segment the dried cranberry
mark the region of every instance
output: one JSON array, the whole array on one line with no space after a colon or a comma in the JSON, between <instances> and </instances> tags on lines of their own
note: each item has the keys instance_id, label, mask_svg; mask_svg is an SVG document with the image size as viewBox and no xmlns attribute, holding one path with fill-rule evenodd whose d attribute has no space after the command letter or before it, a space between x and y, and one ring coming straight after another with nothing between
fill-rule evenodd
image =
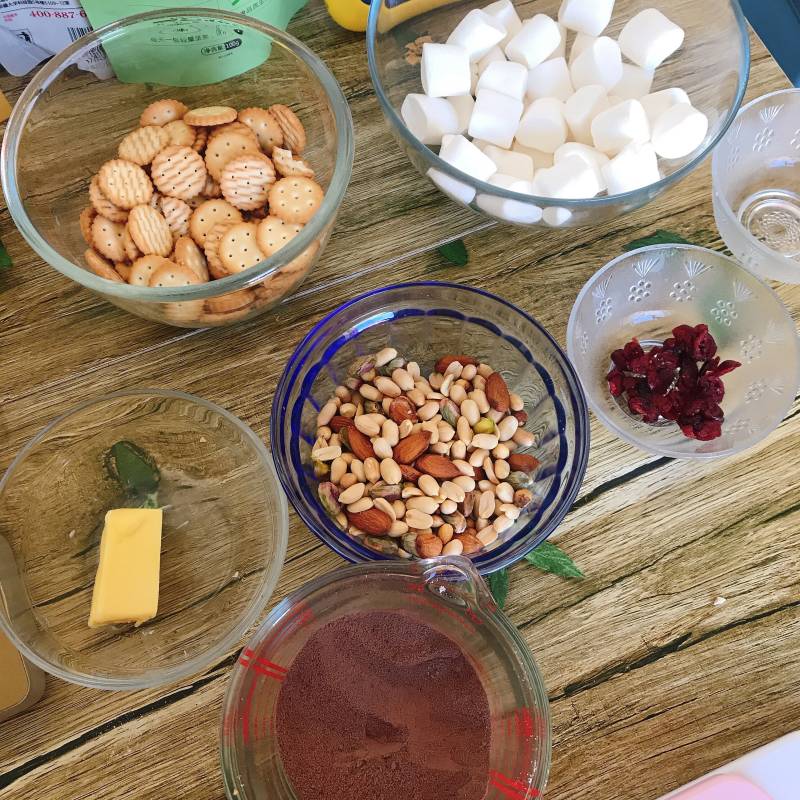
<instances>
[{"instance_id":1,"label":"dried cranberry","mask_svg":"<svg viewBox=\"0 0 800 800\"><path fill-rule=\"evenodd\" d=\"M676 341L675 348L681 351L687 351L691 349L695 335L695 330L691 326L685 325L680 325L673 329L672 333Z\"/></svg>"},{"instance_id":2,"label":"dried cranberry","mask_svg":"<svg viewBox=\"0 0 800 800\"><path fill-rule=\"evenodd\" d=\"M616 367L620 370L626 370L628 367L628 359L623 349L617 349L611 353L611 360L615 367Z\"/></svg>"},{"instance_id":3,"label":"dried cranberry","mask_svg":"<svg viewBox=\"0 0 800 800\"><path fill-rule=\"evenodd\" d=\"M725 391L723 383L720 378L715 375L705 375L699 378L697 385L698 393L703 397L715 403L719 403L723 399Z\"/></svg>"},{"instance_id":4,"label":"dried cranberry","mask_svg":"<svg viewBox=\"0 0 800 800\"><path fill-rule=\"evenodd\" d=\"M722 435L721 422L716 420L707 420L694 428L695 438L700 441L709 441L717 438Z\"/></svg>"},{"instance_id":5,"label":"dried cranberry","mask_svg":"<svg viewBox=\"0 0 800 800\"><path fill-rule=\"evenodd\" d=\"M626 358L629 362L633 359L642 356L644 353L643 349L636 338L634 338L624 346L623 351Z\"/></svg>"},{"instance_id":6,"label":"dried cranberry","mask_svg":"<svg viewBox=\"0 0 800 800\"><path fill-rule=\"evenodd\" d=\"M706 329L696 332L692 345L691 352L692 357L698 361L705 361L713 357L717 350L717 345L713 337L708 331L706 326L698 326Z\"/></svg>"},{"instance_id":7,"label":"dried cranberry","mask_svg":"<svg viewBox=\"0 0 800 800\"><path fill-rule=\"evenodd\" d=\"M613 397L618 397L622 395L624 391L624 379L625 377L623 373L620 369L613 369L608 373L607 378L609 389Z\"/></svg>"},{"instance_id":8,"label":"dried cranberry","mask_svg":"<svg viewBox=\"0 0 800 800\"><path fill-rule=\"evenodd\" d=\"M709 373L715 375L716 377L720 377L733 371L742 365L741 363L734 360L726 360L709 370Z\"/></svg>"},{"instance_id":9,"label":"dried cranberry","mask_svg":"<svg viewBox=\"0 0 800 800\"><path fill-rule=\"evenodd\" d=\"M665 350L674 351L677 345L677 341L674 337L670 337L665 340L663 346Z\"/></svg>"},{"instance_id":10,"label":"dried cranberry","mask_svg":"<svg viewBox=\"0 0 800 800\"><path fill-rule=\"evenodd\" d=\"M717 404L712 404L707 407L705 412L707 417L713 420L724 421L724 413L721 407Z\"/></svg>"},{"instance_id":11,"label":"dried cranberry","mask_svg":"<svg viewBox=\"0 0 800 800\"><path fill-rule=\"evenodd\" d=\"M648 370L647 379L649 387L656 395L664 395L669 389L673 382L675 374L674 370L666 368L660 368L652 367Z\"/></svg>"},{"instance_id":12,"label":"dried cranberry","mask_svg":"<svg viewBox=\"0 0 800 800\"><path fill-rule=\"evenodd\" d=\"M649 365L649 359L646 353L629 360L629 370L638 375L646 375Z\"/></svg>"}]
</instances>

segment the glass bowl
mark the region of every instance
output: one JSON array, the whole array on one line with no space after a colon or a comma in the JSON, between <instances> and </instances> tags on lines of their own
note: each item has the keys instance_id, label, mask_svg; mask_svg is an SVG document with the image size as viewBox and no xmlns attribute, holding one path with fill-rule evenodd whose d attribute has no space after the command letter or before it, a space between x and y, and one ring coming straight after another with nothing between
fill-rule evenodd
<instances>
[{"instance_id":1,"label":"glass bowl","mask_svg":"<svg viewBox=\"0 0 800 800\"><path fill-rule=\"evenodd\" d=\"M501 371L510 390L522 396L528 416L526 427L536 439L529 451L541 462L532 488L535 511L523 515L494 544L476 554L472 561L483 575L512 564L546 539L557 527L574 502L585 472L589 446L588 411L578 378L564 353L546 330L523 311L497 296L459 284L425 282L393 285L361 296L340 307L317 324L295 350L278 384L272 408L271 425L272 450L279 478L293 506L310 530L345 559L355 562L392 558L369 549L336 525L320 504L310 455L316 436L316 416L357 357L391 346L409 360L416 360L426 375L439 357L448 353L468 353Z\"/></svg>"},{"instance_id":2,"label":"glass bowl","mask_svg":"<svg viewBox=\"0 0 800 800\"><path fill-rule=\"evenodd\" d=\"M181 327L225 325L258 315L295 289L308 273L326 245L351 174L354 149L352 122L345 96L325 64L298 40L278 29L242 15L207 9L174 9L131 16L85 35L49 61L35 76L17 102L6 130L0 160L2 187L13 220L30 246L57 271L135 315ZM283 102L295 110L306 128L309 143L303 155L313 165L326 194L320 209L297 237L271 257L240 273L198 285L158 289L113 282L89 272L82 257L86 248L77 219L88 203L88 182L103 163L115 156L121 137L138 126L139 113L153 100L176 97L191 107L231 104L238 108ZM210 62L200 49L182 52L179 62L164 55L161 29L177 26L201 36L211 28L213 37L229 33L231 46L239 41L243 53L239 61L223 59ZM102 45L120 76L103 80L78 68Z\"/></svg>"},{"instance_id":3,"label":"glass bowl","mask_svg":"<svg viewBox=\"0 0 800 800\"><path fill-rule=\"evenodd\" d=\"M732 455L756 444L778 426L791 406L800 382L800 348L792 319L777 295L764 283L732 259L712 250L686 245L661 245L639 249L616 258L592 276L582 289L570 314L567 337L569 355L579 375L592 409L611 432L646 451L675 458L710 459ZM724 377L725 395L721 405L725 414L721 437L705 442L686 438L675 423L663 420L649 425L628 413L627 404L611 397L605 377L611 368L610 353L635 337L645 346L662 343L677 325L705 323L717 343L720 360L733 359L743 365Z\"/></svg>"},{"instance_id":4,"label":"glass bowl","mask_svg":"<svg viewBox=\"0 0 800 800\"><path fill-rule=\"evenodd\" d=\"M235 647L266 606L285 558L288 524L287 506L266 447L248 427L224 409L199 398L178 392L144 389L117 393L89 400L52 422L21 450L0 482L0 533L13 552L13 560L0 562L0 583L9 611L0 602L0 627L30 661L64 680L98 689L137 689L171 683L208 668ZM124 491L109 470L107 452L117 442L128 442L150 454L161 474L160 484L151 504L164 507L158 616L138 627L128 624L89 628L88 622L104 515L111 508L142 505L144 501Z\"/></svg>"},{"instance_id":5,"label":"glass bowl","mask_svg":"<svg viewBox=\"0 0 800 800\"><path fill-rule=\"evenodd\" d=\"M413 18L398 10L393 0L385 0L371 4L367 32L367 45L370 74L380 106L394 136L417 170L454 200L494 219L524 226L584 226L600 224L641 207L696 168L712 150L732 122L742 102L749 74L750 52L747 25L737 0L710 0L701 4L675 0L617 0L611 22L603 34L615 39L627 20L642 10L656 7L687 32L681 50L656 70L652 92L677 86L689 93L693 105L708 115L710 126L702 145L687 157L671 160L659 159L662 179L645 187L625 193L578 200L551 199L514 192L477 179L449 165L413 135L401 117L400 108L407 93L421 92L420 65L408 63L406 46L423 36L431 36L434 42L444 42L460 20L471 10L485 7L487 2L466 1L446 4ZM515 0L514 4L522 20L543 12L556 19L562 0Z\"/></svg>"},{"instance_id":6,"label":"glass bowl","mask_svg":"<svg viewBox=\"0 0 800 800\"><path fill-rule=\"evenodd\" d=\"M552 739L548 698L539 670L521 635L495 604L487 588L467 558L449 557L435 560L363 564L338 570L309 582L274 608L248 644L232 673L224 701L221 748L223 778L229 800L294 800L295 796L284 770L274 730L276 704L283 675L307 640L323 626L344 615L364 611L386 610L399 612L430 625L459 645L474 665L488 697L492 724L490 763L486 800L507 800L511 797L539 797L546 783L550 764Z\"/></svg>"},{"instance_id":7,"label":"glass bowl","mask_svg":"<svg viewBox=\"0 0 800 800\"><path fill-rule=\"evenodd\" d=\"M800 283L800 89L786 89L757 98L742 108L730 129L714 153L712 161L713 204L716 223L722 237L734 256L752 272L763 277L790 283Z\"/></svg>"}]
</instances>

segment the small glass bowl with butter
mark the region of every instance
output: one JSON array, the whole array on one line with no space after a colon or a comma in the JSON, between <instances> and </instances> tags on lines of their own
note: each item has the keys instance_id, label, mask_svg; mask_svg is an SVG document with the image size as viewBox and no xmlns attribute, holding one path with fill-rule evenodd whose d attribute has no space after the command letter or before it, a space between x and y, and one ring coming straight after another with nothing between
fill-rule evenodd
<instances>
[{"instance_id":1,"label":"small glass bowl with butter","mask_svg":"<svg viewBox=\"0 0 800 800\"><path fill-rule=\"evenodd\" d=\"M52 674L78 684L100 689L137 689L172 683L204 670L229 654L268 604L285 557L288 528L287 505L265 445L243 422L213 403L179 392L145 389L117 393L89 400L52 422L22 449L0 482L0 533L14 557L0 561L0 581L8 610L0 603L0 628L30 661ZM161 515L121 514L105 515L114 509L161 509ZM121 576L101 586L100 561L107 576ZM157 520L160 524L160 549L156 530L141 526ZM116 582L128 585L119 596L114 591Z\"/></svg>"}]
</instances>

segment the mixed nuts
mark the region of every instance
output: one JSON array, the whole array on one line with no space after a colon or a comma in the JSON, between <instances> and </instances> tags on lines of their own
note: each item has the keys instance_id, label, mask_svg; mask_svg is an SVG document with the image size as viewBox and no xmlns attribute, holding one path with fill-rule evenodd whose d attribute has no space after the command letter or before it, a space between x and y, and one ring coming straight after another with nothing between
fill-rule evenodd
<instances>
[{"instance_id":1,"label":"mixed nuts","mask_svg":"<svg viewBox=\"0 0 800 800\"><path fill-rule=\"evenodd\" d=\"M339 525L369 548L389 556L428 558L443 555L472 555L495 543L533 503L532 485L540 462L534 456L517 451L534 445L535 437L523 427L528 420L521 397L510 392L502 375L470 355L449 354L440 358L426 379L417 362L407 361L389 346L374 355L359 358L317 416L317 436L311 453L321 504Z\"/></svg>"}]
</instances>

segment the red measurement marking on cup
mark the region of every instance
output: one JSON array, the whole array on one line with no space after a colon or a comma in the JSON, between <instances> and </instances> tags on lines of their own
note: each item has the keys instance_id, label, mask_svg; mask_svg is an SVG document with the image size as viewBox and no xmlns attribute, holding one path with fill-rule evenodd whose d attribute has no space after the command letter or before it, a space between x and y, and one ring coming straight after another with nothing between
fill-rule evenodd
<instances>
[{"instance_id":1,"label":"red measurement marking on cup","mask_svg":"<svg viewBox=\"0 0 800 800\"><path fill-rule=\"evenodd\" d=\"M248 648L245 648L239 660L239 664L254 671L260 675L280 681L284 680L287 670L283 667L261 657L255 657L255 652Z\"/></svg>"},{"instance_id":2,"label":"red measurement marking on cup","mask_svg":"<svg viewBox=\"0 0 800 800\"><path fill-rule=\"evenodd\" d=\"M528 707L524 707L515 711L515 716L517 723L517 730L520 738L528 738L534 735L534 724L532 716Z\"/></svg>"},{"instance_id":3,"label":"red measurement marking on cup","mask_svg":"<svg viewBox=\"0 0 800 800\"><path fill-rule=\"evenodd\" d=\"M248 690L248 694L245 700L241 718L242 720L242 736L244 744L247 745L250 739L250 715L253 695L254 693L256 682L252 681Z\"/></svg>"},{"instance_id":4,"label":"red measurement marking on cup","mask_svg":"<svg viewBox=\"0 0 800 800\"><path fill-rule=\"evenodd\" d=\"M490 785L510 800L529 800L533 798L539 797L540 793L535 789L526 785L520 781L514 780L502 773L494 770L490 770L489 775L489 779Z\"/></svg>"}]
</instances>

